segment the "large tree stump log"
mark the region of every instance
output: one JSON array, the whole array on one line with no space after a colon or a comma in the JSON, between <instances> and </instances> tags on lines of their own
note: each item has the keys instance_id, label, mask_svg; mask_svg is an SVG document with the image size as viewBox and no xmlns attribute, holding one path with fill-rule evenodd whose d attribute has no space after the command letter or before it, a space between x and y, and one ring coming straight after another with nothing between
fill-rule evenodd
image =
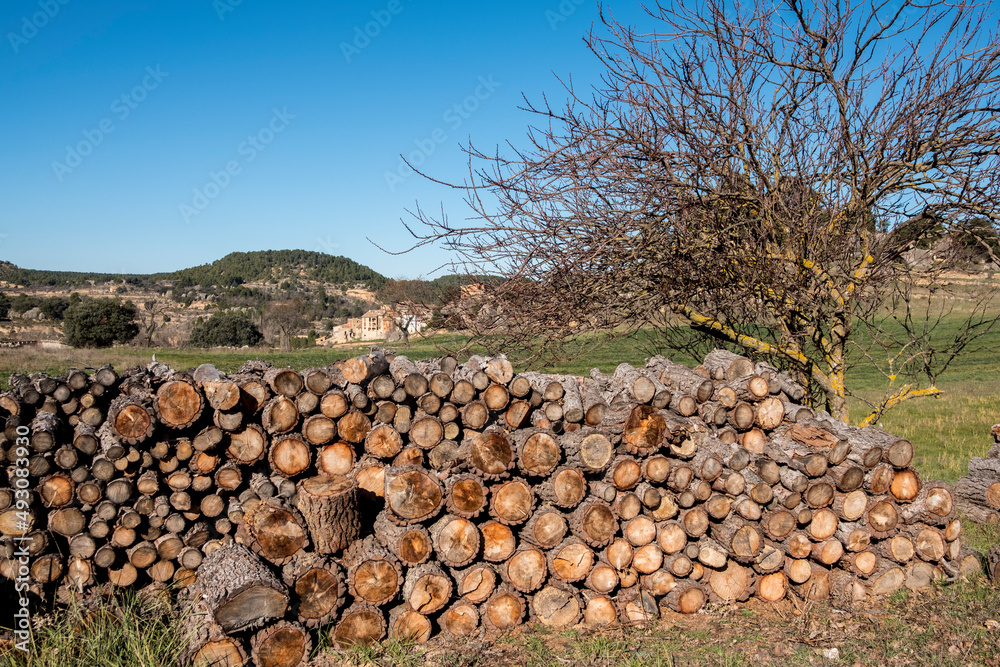
<instances>
[{"instance_id":1,"label":"large tree stump log","mask_svg":"<svg viewBox=\"0 0 1000 667\"><path fill-rule=\"evenodd\" d=\"M544 584L548 575L546 555L535 546L525 545L520 548L499 567L503 581L522 593L531 593L537 590Z\"/></svg>"},{"instance_id":2,"label":"large tree stump log","mask_svg":"<svg viewBox=\"0 0 1000 667\"><path fill-rule=\"evenodd\" d=\"M229 443L226 450L226 455L239 465L250 465L264 458L267 453L267 439L261 427L254 424L249 424L242 431L230 434Z\"/></svg>"},{"instance_id":3,"label":"large tree stump log","mask_svg":"<svg viewBox=\"0 0 1000 667\"><path fill-rule=\"evenodd\" d=\"M271 367L263 374L263 379L275 395L282 395L290 398L294 398L300 394L304 388L304 381L301 374L295 369Z\"/></svg>"},{"instance_id":4,"label":"large tree stump log","mask_svg":"<svg viewBox=\"0 0 1000 667\"><path fill-rule=\"evenodd\" d=\"M598 384L594 379L588 377L586 378L577 378L576 381L579 387L582 406L584 413L583 423L589 426L599 426L603 421L609 409Z\"/></svg>"},{"instance_id":5,"label":"large tree stump log","mask_svg":"<svg viewBox=\"0 0 1000 667\"><path fill-rule=\"evenodd\" d=\"M298 423L301 416L295 401L284 395L277 395L264 406L261 415L261 424L266 431L271 434L281 434L290 432Z\"/></svg>"},{"instance_id":6,"label":"large tree stump log","mask_svg":"<svg viewBox=\"0 0 1000 667\"><path fill-rule=\"evenodd\" d=\"M366 436L364 442L365 452L377 458L390 459L396 456L403 449L403 443L401 435L389 424L382 424L373 428Z\"/></svg>"},{"instance_id":7,"label":"large tree stump log","mask_svg":"<svg viewBox=\"0 0 1000 667\"><path fill-rule=\"evenodd\" d=\"M646 369L659 374L659 380L672 394L687 395L693 397L700 403L710 400L715 391L715 387L713 381L694 371L658 355L647 360Z\"/></svg>"},{"instance_id":8,"label":"large tree stump log","mask_svg":"<svg viewBox=\"0 0 1000 667\"><path fill-rule=\"evenodd\" d=\"M482 535L482 557L488 561L499 563L510 557L515 551L517 544L514 534L511 528L497 521L493 520L482 524L479 528Z\"/></svg>"},{"instance_id":9,"label":"large tree stump log","mask_svg":"<svg viewBox=\"0 0 1000 667\"><path fill-rule=\"evenodd\" d=\"M559 628L568 628L577 624L583 616L584 604L583 599L574 587L556 582L550 582L530 598L530 618L534 621L548 627Z\"/></svg>"},{"instance_id":10,"label":"large tree stump log","mask_svg":"<svg viewBox=\"0 0 1000 667\"><path fill-rule=\"evenodd\" d=\"M288 434L274 439L269 452L269 461L271 470L277 474L287 478L296 477L311 466L311 449L300 434Z\"/></svg>"},{"instance_id":11,"label":"large tree stump log","mask_svg":"<svg viewBox=\"0 0 1000 667\"><path fill-rule=\"evenodd\" d=\"M995 583L1000 583L1000 545L994 545L987 554L986 561L986 572L989 578Z\"/></svg>"},{"instance_id":12,"label":"large tree stump log","mask_svg":"<svg viewBox=\"0 0 1000 667\"><path fill-rule=\"evenodd\" d=\"M371 428L371 421L365 414L352 408L337 421L338 433L339 438L347 442L357 444L364 441Z\"/></svg>"},{"instance_id":13,"label":"large tree stump log","mask_svg":"<svg viewBox=\"0 0 1000 667\"><path fill-rule=\"evenodd\" d=\"M984 458L975 457L970 460L968 467L968 475L961 478L955 483L954 488L955 497L960 505L961 510L975 520L981 522L994 518L1000 518L1000 456L992 455ZM992 451L999 448L995 445Z\"/></svg>"},{"instance_id":14,"label":"large tree stump log","mask_svg":"<svg viewBox=\"0 0 1000 667\"><path fill-rule=\"evenodd\" d=\"M955 516L956 506L952 492L946 483L932 481L924 484L916 498L911 503L899 507L900 514L902 521L909 524L924 523L936 526L944 526L951 522Z\"/></svg>"},{"instance_id":15,"label":"large tree stump log","mask_svg":"<svg viewBox=\"0 0 1000 667\"><path fill-rule=\"evenodd\" d=\"M546 477L559 465L562 455L560 443L552 432L540 429L529 428L519 430L512 434L516 449L518 466L524 475L536 477Z\"/></svg>"},{"instance_id":16,"label":"large tree stump log","mask_svg":"<svg viewBox=\"0 0 1000 667\"><path fill-rule=\"evenodd\" d=\"M516 458L514 450L506 435L501 430L492 428L467 440L462 443L462 457L469 462L472 469L486 479L493 481L506 478L516 463Z\"/></svg>"},{"instance_id":17,"label":"large tree stump log","mask_svg":"<svg viewBox=\"0 0 1000 667\"><path fill-rule=\"evenodd\" d=\"M379 349L367 355L357 357L344 361L340 367L340 371L348 382L360 385L364 385L377 376L389 371L389 364L384 354Z\"/></svg>"},{"instance_id":18,"label":"large tree stump log","mask_svg":"<svg viewBox=\"0 0 1000 667\"><path fill-rule=\"evenodd\" d=\"M258 503L255 507L245 510L236 536L265 559L279 566L284 564L308 545L309 540L305 522L297 511L273 499Z\"/></svg>"},{"instance_id":19,"label":"large tree stump log","mask_svg":"<svg viewBox=\"0 0 1000 667\"><path fill-rule=\"evenodd\" d=\"M661 447L667 427L665 420L659 411L647 405L638 405L632 409L624 425L623 438L623 444L628 453L642 457L654 454Z\"/></svg>"},{"instance_id":20,"label":"large tree stump log","mask_svg":"<svg viewBox=\"0 0 1000 667\"><path fill-rule=\"evenodd\" d=\"M618 619L618 611L611 597L605 594L597 593L586 589L582 594L586 604L583 614L583 622L590 627L603 627L615 623Z\"/></svg>"},{"instance_id":21,"label":"large tree stump log","mask_svg":"<svg viewBox=\"0 0 1000 667\"><path fill-rule=\"evenodd\" d=\"M571 537L566 539L550 550L548 556L548 568L554 580L559 580L570 583L582 581L589 576L594 567L596 556L593 550L579 538Z\"/></svg>"},{"instance_id":22,"label":"large tree stump log","mask_svg":"<svg viewBox=\"0 0 1000 667\"><path fill-rule=\"evenodd\" d=\"M520 531L520 535L522 539L543 549L552 549L562 541L568 530L568 524L564 515L553 507L544 506L536 510Z\"/></svg>"},{"instance_id":23,"label":"large tree stump log","mask_svg":"<svg viewBox=\"0 0 1000 667\"><path fill-rule=\"evenodd\" d=\"M261 560L243 545L229 544L218 549L206 557L200 566L195 587L196 594L205 600L215 619L225 632L231 633L259 627L269 620L283 617L288 607L289 599L287 589Z\"/></svg>"},{"instance_id":24,"label":"large tree stump log","mask_svg":"<svg viewBox=\"0 0 1000 667\"><path fill-rule=\"evenodd\" d=\"M455 593L464 600L477 605L486 601L495 591L498 581L498 576L494 566L488 563L477 563L465 569L451 569L451 574L457 585Z\"/></svg>"},{"instance_id":25,"label":"large tree stump log","mask_svg":"<svg viewBox=\"0 0 1000 667\"><path fill-rule=\"evenodd\" d=\"M595 429L584 428L564 435L560 438L560 444L566 454L567 463L571 466L576 467L587 472L599 472L605 470L610 464L614 456L614 446L606 433Z\"/></svg>"},{"instance_id":26,"label":"large tree stump log","mask_svg":"<svg viewBox=\"0 0 1000 667\"><path fill-rule=\"evenodd\" d=\"M346 548L360 536L361 527L356 480L345 476L320 475L302 480L298 483L295 506L302 514L308 527L316 552L323 554L333 554Z\"/></svg>"},{"instance_id":27,"label":"large tree stump log","mask_svg":"<svg viewBox=\"0 0 1000 667\"><path fill-rule=\"evenodd\" d=\"M659 615L659 609L655 597L648 591L636 585L622 590L616 595L615 600L620 620L624 623L643 623L655 620Z\"/></svg>"},{"instance_id":28,"label":"large tree stump log","mask_svg":"<svg viewBox=\"0 0 1000 667\"><path fill-rule=\"evenodd\" d=\"M900 520L896 505L888 500L880 500L872 503L866 513L865 517L866 525L873 537L880 540L888 538L895 534Z\"/></svg>"},{"instance_id":29,"label":"large tree stump log","mask_svg":"<svg viewBox=\"0 0 1000 667\"><path fill-rule=\"evenodd\" d=\"M596 548L604 547L609 544L617 533L619 527L617 518L613 510L607 503L597 500L586 500L579 508L574 511L569 520L570 527L573 533L589 545Z\"/></svg>"},{"instance_id":30,"label":"large tree stump log","mask_svg":"<svg viewBox=\"0 0 1000 667\"><path fill-rule=\"evenodd\" d=\"M113 400L108 409L108 422L116 438L128 444L134 445L145 441L152 435L155 428L156 420L152 409L148 404L148 395L138 398L122 395Z\"/></svg>"},{"instance_id":31,"label":"large tree stump log","mask_svg":"<svg viewBox=\"0 0 1000 667\"><path fill-rule=\"evenodd\" d=\"M586 478L580 469L563 465L555 471L548 479L535 489L540 499L562 508L573 508L579 505L587 495L589 488Z\"/></svg>"},{"instance_id":32,"label":"large tree stump log","mask_svg":"<svg viewBox=\"0 0 1000 667\"><path fill-rule=\"evenodd\" d=\"M509 526L522 524L530 518L535 504L535 497L531 486L524 479L516 478L493 485L490 500L490 515L502 523Z\"/></svg>"},{"instance_id":33,"label":"large tree stump log","mask_svg":"<svg viewBox=\"0 0 1000 667\"><path fill-rule=\"evenodd\" d=\"M334 475L349 475L357 462L356 453L353 446L348 443L340 442L335 442L319 449L316 458L316 468L321 474Z\"/></svg>"},{"instance_id":34,"label":"large tree stump log","mask_svg":"<svg viewBox=\"0 0 1000 667\"><path fill-rule=\"evenodd\" d=\"M707 354L703 360L702 365L713 380L722 381L732 381L755 373L753 362L746 358L724 349L715 349Z\"/></svg>"},{"instance_id":35,"label":"large tree stump log","mask_svg":"<svg viewBox=\"0 0 1000 667\"><path fill-rule=\"evenodd\" d=\"M708 600L708 596L705 590L700 584L692 582L681 582L671 591L667 595L662 602L663 605L676 612L684 614L690 614L697 613L705 604Z\"/></svg>"}]
</instances>

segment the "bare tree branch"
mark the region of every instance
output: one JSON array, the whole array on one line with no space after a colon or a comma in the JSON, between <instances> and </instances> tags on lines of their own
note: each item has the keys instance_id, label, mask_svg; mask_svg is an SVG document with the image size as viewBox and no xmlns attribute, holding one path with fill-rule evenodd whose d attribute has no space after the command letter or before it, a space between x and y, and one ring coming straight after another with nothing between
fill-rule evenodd
<instances>
[{"instance_id":1,"label":"bare tree branch","mask_svg":"<svg viewBox=\"0 0 1000 667\"><path fill-rule=\"evenodd\" d=\"M439 243L456 253L453 270L504 277L489 289L476 331L494 345L529 345L534 353L555 355L594 332L625 333L653 325L673 344L696 345L709 338L769 359L811 381L831 415L848 419L845 373L852 363L875 363L887 378L886 394L871 402L871 421L908 396L934 395L937 375L996 323L992 289L970 287L962 295L962 313L952 312L941 289L956 249L979 244L996 260L1000 164L1000 43L990 5L936 1L730 3L712 0L694 5L658 2L647 9L649 25L641 30L617 22L602 9L602 25L585 39L605 69L601 85L584 94L565 81L566 102L561 108L524 101L533 120L525 145L487 152L468 145L469 170L465 182L446 184L462 190L473 215L458 227L418 208L411 215L424 226L415 244ZM938 261L927 268L913 262L914 253L933 243Z\"/></svg>"}]
</instances>

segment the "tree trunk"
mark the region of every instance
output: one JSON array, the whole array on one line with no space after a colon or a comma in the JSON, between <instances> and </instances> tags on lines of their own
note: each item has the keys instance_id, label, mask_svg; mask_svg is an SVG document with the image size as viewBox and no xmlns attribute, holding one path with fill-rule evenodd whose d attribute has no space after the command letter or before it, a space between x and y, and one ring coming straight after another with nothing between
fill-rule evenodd
<instances>
[{"instance_id":1,"label":"tree trunk","mask_svg":"<svg viewBox=\"0 0 1000 667\"><path fill-rule=\"evenodd\" d=\"M361 528L356 481L350 477L322 475L301 480L297 486L296 507L302 514L308 526L316 552L323 554L333 554L346 548L360 536Z\"/></svg>"},{"instance_id":2,"label":"tree trunk","mask_svg":"<svg viewBox=\"0 0 1000 667\"><path fill-rule=\"evenodd\" d=\"M413 524L401 526L390 520L385 512L380 512L374 522L374 533L379 541L404 564L410 567L426 563L433 551L431 536L426 528L418 524Z\"/></svg>"}]
</instances>

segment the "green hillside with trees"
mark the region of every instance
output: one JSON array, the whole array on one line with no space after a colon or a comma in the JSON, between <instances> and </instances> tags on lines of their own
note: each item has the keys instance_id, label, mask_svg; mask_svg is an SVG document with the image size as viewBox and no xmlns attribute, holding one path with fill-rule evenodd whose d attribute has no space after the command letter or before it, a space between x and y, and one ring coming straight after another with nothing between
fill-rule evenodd
<instances>
[{"instance_id":1,"label":"green hillside with trees","mask_svg":"<svg viewBox=\"0 0 1000 667\"><path fill-rule=\"evenodd\" d=\"M386 278L370 268L345 257L304 250L267 250L250 252L234 252L212 263L171 272L148 274L122 274L24 269L8 262L0 262L0 281L25 286L50 286L55 287L81 285L91 282L100 283L115 281L138 285L159 281L181 282L204 287L234 287L249 282L292 283L303 280L334 284L363 283L374 290L386 282Z\"/></svg>"}]
</instances>

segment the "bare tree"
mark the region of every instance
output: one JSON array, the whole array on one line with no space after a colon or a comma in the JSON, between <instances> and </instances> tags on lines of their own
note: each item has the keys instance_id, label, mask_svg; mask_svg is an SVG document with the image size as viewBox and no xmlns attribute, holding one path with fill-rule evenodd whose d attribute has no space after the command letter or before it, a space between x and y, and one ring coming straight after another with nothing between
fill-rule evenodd
<instances>
[{"instance_id":1,"label":"bare tree","mask_svg":"<svg viewBox=\"0 0 1000 667\"><path fill-rule=\"evenodd\" d=\"M470 144L468 178L450 186L463 190L474 215L462 226L417 208L412 215L425 225L416 245L439 242L456 252L455 269L506 278L488 289L489 317L478 318L492 345L529 345L539 354L596 331L626 332L655 325L670 346L720 342L789 369L811 383L830 414L848 419L845 373L851 363L873 363L886 375L886 393L868 399L873 423L887 408L910 397L937 394L937 375L997 321L988 284L968 284L959 302L945 298L944 261L918 272L904 256L932 234L960 235L975 218L996 229L1000 196L1000 47L990 6L933 1L731 3L711 0L695 4L658 2L648 9L649 29L625 26L602 12L603 27L585 40L605 69L602 84L582 94L566 83L566 106L525 104L536 120L525 147L483 152Z\"/></svg>"},{"instance_id":2,"label":"bare tree","mask_svg":"<svg viewBox=\"0 0 1000 667\"><path fill-rule=\"evenodd\" d=\"M141 308L137 309L137 318L139 326L139 330L138 339L143 347L150 347L155 334L165 321L164 317L169 309L168 303L164 300L153 298L149 298L141 302Z\"/></svg>"},{"instance_id":3,"label":"bare tree","mask_svg":"<svg viewBox=\"0 0 1000 667\"><path fill-rule=\"evenodd\" d=\"M280 352L291 352L291 337L301 329L306 323L305 306L301 299L297 298L291 300L271 303L266 306L261 320L278 335Z\"/></svg>"}]
</instances>

